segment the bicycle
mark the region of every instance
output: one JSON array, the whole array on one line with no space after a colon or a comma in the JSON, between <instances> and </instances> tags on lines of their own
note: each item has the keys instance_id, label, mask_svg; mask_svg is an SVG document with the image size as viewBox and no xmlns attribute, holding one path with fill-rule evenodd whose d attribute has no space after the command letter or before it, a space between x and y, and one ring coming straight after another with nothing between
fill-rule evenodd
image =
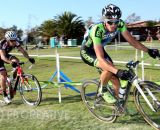
<instances>
[{"instance_id":1,"label":"bicycle","mask_svg":"<svg viewBox=\"0 0 160 130\"><path fill-rule=\"evenodd\" d=\"M23 102L24 103L31 106L38 106L40 104L42 97L42 93L41 88L39 82L35 76L31 74L25 74L21 66L25 64L24 62L20 62L17 67L12 69L13 76L7 76L7 80L6 84L8 97L11 99L13 99L15 95L17 90L18 90L21 96L21 98ZM6 103L2 100L0 100L0 102L5 104ZM2 94L2 90L1 89L0 94ZM31 66L30 67L31 69Z\"/></svg>"},{"instance_id":2,"label":"bicycle","mask_svg":"<svg viewBox=\"0 0 160 130\"><path fill-rule=\"evenodd\" d=\"M130 79L128 80L126 85L126 89L123 102L118 100L115 96L114 96L114 92L111 85L109 83L106 87L110 94L116 98L117 102L114 104L110 104L106 103L102 97L103 96L98 96L99 81L96 79L87 80L82 84L81 91L81 96L84 103L88 110L97 118L102 121L104 121L108 123L112 123L116 121L117 117L120 116L126 112L127 108L126 104L129 96L132 85L134 85L133 93L134 101L136 105L138 112L142 115L146 122L156 129L160 130L160 117L159 119L160 111L160 86L153 82L149 81L143 81L138 78L134 71L134 67L135 69L139 63L139 61L134 62L132 61L125 64L128 69L128 71L131 75Z\"/></svg>"}]
</instances>

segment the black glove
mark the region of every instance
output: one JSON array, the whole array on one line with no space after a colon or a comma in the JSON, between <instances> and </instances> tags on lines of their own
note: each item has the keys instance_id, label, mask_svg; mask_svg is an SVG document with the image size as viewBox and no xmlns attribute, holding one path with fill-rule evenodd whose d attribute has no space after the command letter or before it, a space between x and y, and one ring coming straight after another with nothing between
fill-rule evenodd
<instances>
[{"instance_id":1,"label":"black glove","mask_svg":"<svg viewBox=\"0 0 160 130\"><path fill-rule=\"evenodd\" d=\"M19 65L15 62L12 62L11 64L13 68L15 68Z\"/></svg>"},{"instance_id":2,"label":"black glove","mask_svg":"<svg viewBox=\"0 0 160 130\"><path fill-rule=\"evenodd\" d=\"M159 53L158 49L148 49L148 53L151 57L155 59L158 55L159 57Z\"/></svg>"},{"instance_id":3,"label":"black glove","mask_svg":"<svg viewBox=\"0 0 160 130\"><path fill-rule=\"evenodd\" d=\"M35 63L35 59L33 58L29 58L29 60L33 65Z\"/></svg>"},{"instance_id":4,"label":"black glove","mask_svg":"<svg viewBox=\"0 0 160 130\"><path fill-rule=\"evenodd\" d=\"M127 70L122 70L120 69L118 70L116 75L122 80L130 80L128 79L132 76L131 75Z\"/></svg>"}]
</instances>

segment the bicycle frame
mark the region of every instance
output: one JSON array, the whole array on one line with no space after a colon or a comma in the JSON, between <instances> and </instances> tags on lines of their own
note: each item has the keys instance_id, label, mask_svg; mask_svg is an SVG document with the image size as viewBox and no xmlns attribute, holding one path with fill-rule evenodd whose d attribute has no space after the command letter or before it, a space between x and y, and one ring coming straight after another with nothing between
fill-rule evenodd
<instances>
[{"instance_id":1,"label":"bicycle frame","mask_svg":"<svg viewBox=\"0 0 160 130\"><path fill-rule=\"evenodd\" d=\"M134 79L133 83L134 85L138 90L144 99L147 103L148 105L152 110L152 111L156 112L156 111L148 99L139 85L139 82L137 78L135 79ZM148 88L147 90L149 94L153 99L154 100L156 101L157 99L156 100L155 95L154 97L152 93Z\"/></svg>"},{"instance_id":2,"label":"bicycle frame","mask_svg":"<svg viewBox=\"0 0 160 130\"><path fill-rule=\"evenodd\" d=\"M156 112L156 111L146 96L140 86L140 82L142 82L142 81L138 79L138 78L133 70L133 68L134 68L138 65L138 61L137 63L135 62L137 64L133 65L132 64L130 65L128 64L129 71L130 71L133 77L128 81L126 88L126 90L125 101L124 106L126 102L127 101L131 86L132 86L132 84L136 87L146 102L151 109L152 111ZM157 101L156 97L155 97L151 91L147 88L146 89L148 93L153 99L155 101Z\"/></svg>"},{"instance_id":3,"label":"bicycle frame","mask_svg":"<svg viewBox=\"0 0 160 130\"><path fill-rule=\"evenodd\" d=\"M14 87L15 92L17 89L18 83L20 78L23 84L24 81L23 76L23 70L21 66L19 66L25 63L23 62L19 63L19 65L17 66L18 67L14 69L14 73L15 71L16 73L16 81ZM16 71L17 71L18 72L16 72Z\"/></svg>"}]
</instances>

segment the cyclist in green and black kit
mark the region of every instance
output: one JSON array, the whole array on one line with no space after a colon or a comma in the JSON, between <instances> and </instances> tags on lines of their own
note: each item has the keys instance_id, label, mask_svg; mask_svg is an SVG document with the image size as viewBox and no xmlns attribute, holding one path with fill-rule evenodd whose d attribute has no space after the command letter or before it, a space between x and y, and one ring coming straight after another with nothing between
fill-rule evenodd
<instances>
[{"instance_id":1,"label":"cyclist in green and black kit","mask_svg":"<svg viewBox=\"0 0 160 130\"><path fill-rule=\"evenodd\" d=\"M104 86L108 83L109 79L112 82L116 96L117 96L118 99L120 97L119 90L120 86L121 86L118 78L122 79L123 80L127 80L130 76L130 74L125 70L117 69L114 65L112 60L105 50L104 51L104 46L112 40L116 36L119 31L125 39L129 42L129 44L133 46L133 47L148 53L152 58L156 58L159 54L159 51L156 49L149 49L142 44L138 41L134 39L128 31L127 29L124 21L120 19L122 14L120 8L112 4L108 4L110 5L104 7L102 10L102 16L104 20L103 22L91 25L85 34L80 53L82 60L87 64L93 66L102 70L102 72L100 76L100 84L102 87L99 88L106 88ZM104 89L100 90L99 91L106 102L111 103L115 103L116 99L112 96L111 96L109 92L105 92L102 90Z\"/></svg>"}]
</instances>

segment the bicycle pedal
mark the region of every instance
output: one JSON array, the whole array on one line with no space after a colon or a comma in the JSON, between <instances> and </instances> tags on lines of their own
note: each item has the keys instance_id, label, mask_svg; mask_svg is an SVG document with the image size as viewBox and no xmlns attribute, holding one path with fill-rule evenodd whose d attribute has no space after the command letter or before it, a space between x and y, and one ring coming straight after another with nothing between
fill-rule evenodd
<instances>
[{"instance_id":1,"label":"bicycle pedal","mask_svg":"<svg viewBox=\"0 0 160 130\"><path fill-rule=\"evenodd\" d=\"M118 113L119 114L124 114L125 110L125 109L121 103L120 105L119 101L117 105L116 103L116 110Z\"/></svg>"},{"instance_id":2,"label":"bicycle pedal","mask_svg":"<svg viewBox=\"0 0 160 130\"><path fill-rule=\"evenodd\" d=\"M102 101L102 97L101 96L95 99L95 103L98 103Z\"/></svg>"},{"instance_id":3,"label":"bicycle pedal","mask_svg":"<svg viewBox=\"0 0 160 130\"><path fill-rule=\"evenodd\" d=\"M103 93L98 93L97 96L98 98L103 96Z\"/></svg>"}]
</instances>

